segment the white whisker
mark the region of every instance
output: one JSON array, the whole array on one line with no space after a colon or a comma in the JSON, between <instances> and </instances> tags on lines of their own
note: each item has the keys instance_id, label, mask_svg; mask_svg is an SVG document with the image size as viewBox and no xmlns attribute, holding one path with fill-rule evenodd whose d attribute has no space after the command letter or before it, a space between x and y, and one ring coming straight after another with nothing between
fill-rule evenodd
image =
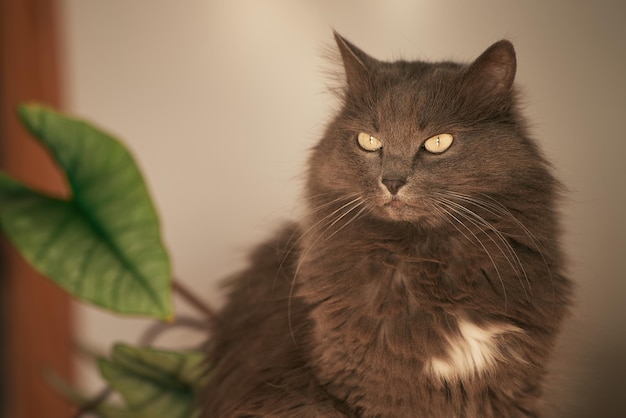
<instances>
[{"instance_id":1,"label":"white whisker","mask_svg":"<svg viewBox=\"0 0 626 418\"><path fill-rule=\"evenodd\" d=\"M335 217L337 218L331 222L322 232L323 235L325 233L337 223L351 212L363 204L363 200L359 198L359 201L354 205L339 216Z\"/></svg>"},{"instance_id":2,"label":"white whisker","mask_svg":"<svg viewBox=\"0 0 626 418\"><path fill-rule=\"evenodd\" d=\"M481 247L490 260L492 264L500 282L503 292L504 301L505 305L505 310L507 305L507 295L505 285L501 274L494 259L491 254L487 248L477 235L461 220L454 215L451 211L456 213L460 215L454 208L449 206L437 198L432 201L435 202L439 205L438 209L453 219L467 230ZM454 223L450 222L455 228L467 238L468 237L458 229Z\"/></svg>"},{"instance_id":3,"label":"white whisker","mask_svg":"<svg viewBox=\"0 0 626 418\"><path fill-rule=\"evenodd\" d=\"M484 218L468 208L460 204L445 198L441 196L441 200L451 207L456 208L455 212L464 218L478 228L485 227L496 235L499 241L503 244L507 251L508 255L496 240L493 239L490 235L485 232L485 234L489 239L498 249L507 261L520 280L523 276L528 287L528 292L522 282L522 287L528 299L532 296L532 288L527 274L519 257L504 235L492 224ZM515 263L510 259L513 258ZM530 297L528 294L530 291Z\"/></svg>"},{"instance_id":4,"label":"white whisker","mask_svg":"<svg viewBox=\"0 0 626 418\"><path fill-rule=\"evenodd\" d=\"M292 301L297 279L304 260L322 237L335 225L350 213L364 204L365 200L361 197L355 194L346 196L321 205L314 210L318 211L322 208L346 199L352 199L326 215L316 222L300 235L294 246L304 238L313 233L317 233L317 237L314 238L312 242L308 244L305 252L300 255L291 281L288 299L288 307L287 311L289 328L292 339L297 348L298 347L292 325ZM338 229L325 239L328 239L333 236L363 213L364 206L357 214ZM326 222L327 224L321 232L318 227Z\"/></svg>"},{"instance_id":5,"label":"white whisker","mask_svg":"<svg viewBox=\"0 0 626 418\"><path fill-rule=\"evenodd\" d=\"M521 230L524 235L529 238L535 250L540 256L548 274L551 284L553 281L552 273L544 254L545 249L541 243L536 237L507 207L491 196L484 194L479 195L483 198L479 198L458 192L446 191L447 196L457 198L482 209L493 215L510 221Z\"/></svg>"},{"instance_id":6,"label":"white whisker","mask_svg":"<svg viewBox=\"0 0 626 418\"><path fill-rule=\"evenodd\" d=\"M371 210L371 208L366 207L368 206L363 206L357 213L329 236L325 239L327 240L334 236L336 234L344 228L354 221L366 210Z\"/></svg>"},{"instance_id":7,"label":"white whisker","mask_svg":"<svg viewBox=\"0 0 626 418\"><path fill-rule=\"evenodd\" d=\"M540 242L532 232L516 217L512 213L508 208L489 195L483 194L479 195L489 200L489 202L466 194L455 192L447 191L446 194L450 195L482 208L483 209L494 215L509 219L522 230L523 233L531 240L537 251L543 259L545 265L548 267L543 252L544 249Z\"/></svg>"},{"instance_id":8,"label":"white whisker","mask_svg":"<svg viewBox=\"0 0 626 418\"><path fill-rule=\"evenodd\" d=\"M550 281L553 285L553 279L551 271L544 254L545 249L541 243L531 231L516 217L503 205L495 199L485 194L480 195L492 201L494 207L500 208L506 215L510 219L529 237L534 246L537 253L541 256L543 263L546 268ZM480 201L484 203L488 203L481 200Z\"/></svg>"},{"instance_id":9,"label":"white whisker","mask_svg":"<svg viewBox=\"0 0 626 418\"><path fill-rule=\"evenodd\" d=\"M305 237L319 225L333 216L344 208L361 199L357 194L351 194L353 195L344 196L337 198L329 202L327 202L311 210L311 213L317 212L326 207L344 200L357 196L357 197L353 199L329 214L325 216L302 233L300 235L289 247L280 263L275 276L273 286L275 286L275 282L283 266L286 259L293 250L301 241ZM287 242L289 243L299 230L295 229Z\"/></svg>"}]
</instances>

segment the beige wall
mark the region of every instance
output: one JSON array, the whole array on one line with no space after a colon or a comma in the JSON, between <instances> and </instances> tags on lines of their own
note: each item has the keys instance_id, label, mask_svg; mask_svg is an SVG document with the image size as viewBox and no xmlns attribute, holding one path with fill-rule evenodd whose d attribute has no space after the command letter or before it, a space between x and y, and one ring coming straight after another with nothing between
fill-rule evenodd
<instances>
[{"instance_id":1,"label":"beige wall","mask_svg":"<svg viewBox=\"0 0 626 418\"><path fill-rule=\"evenodd\" d=\"M538 140L570 189L564 210L572 276L579 285L579 303L568 331L567 348L557 363L565 396L562 417L603 417L596 405L614 403L623 390L626 341L623 322L626 315L626 267L625 194L626 52L625 8L617 1L533 1L527 2L477 1L262 1L64 0L67 87L69 109L112 130L124 138L139 158L161 212L166 241L173 255L176 275L213 304L219 304L217 280L243 266L246 249L270 232L279 221L294 216L307 149L317 140L334 106L325 89L323 47L332 45L332 27L377 58L472 59L492 42L506 36L516 44L519 63L518 82L524 87L528 113ZM121 319L83 306L79 308L79 337L84 344L105 350L113 339L134 342L145 321ZM91 390L99 387L90 374L82 374L83 386ZM193 338L179 333L167 345ZM620 375L622 384L611 385Z\"/></svg>"}]
</instances>

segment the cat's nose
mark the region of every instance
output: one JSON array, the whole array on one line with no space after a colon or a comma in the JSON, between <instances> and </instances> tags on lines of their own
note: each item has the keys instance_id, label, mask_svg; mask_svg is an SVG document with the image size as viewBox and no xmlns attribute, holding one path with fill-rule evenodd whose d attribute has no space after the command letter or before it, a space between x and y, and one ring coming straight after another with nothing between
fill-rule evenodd
<instances>
[{"instance_id":1,"label":"cat's nose","mask_svg":"<svg viewBox=\"0 0 626 418\"><path fill-rule=\"evenodd\" d=\"M395 178L384 178L383 177L382 182L386 187L392 195L396 195L401 187L406 184L406 180L405 179Z\"/></svg>"}]
</instances>

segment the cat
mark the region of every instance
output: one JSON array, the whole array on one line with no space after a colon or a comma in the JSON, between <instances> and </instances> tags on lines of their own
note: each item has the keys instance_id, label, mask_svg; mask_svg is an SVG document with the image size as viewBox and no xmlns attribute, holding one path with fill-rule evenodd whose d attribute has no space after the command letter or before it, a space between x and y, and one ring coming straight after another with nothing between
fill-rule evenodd
<instances>
[{"instance_id":1,"label":"cat","mask_svg":"<svg viewBox=\"0 0 626 418\"><path fill-rule=\"evenodd\" d=\"M534 141L529 137L514 85L516 53L508 40L497 41L471 63L404 61L384 62L371 57L335 32L344 78L340 94L341 108L310 156L304 195L305 213L302 219L286 226L251 254L249 267L229 280L229 299L213 325L208 355L209 379L203 394L201 417L407 417L442 418L539 417L546 365L571 301L571 283L565 275L557 206L562 187Z\"/></svg>"}]
</instances>

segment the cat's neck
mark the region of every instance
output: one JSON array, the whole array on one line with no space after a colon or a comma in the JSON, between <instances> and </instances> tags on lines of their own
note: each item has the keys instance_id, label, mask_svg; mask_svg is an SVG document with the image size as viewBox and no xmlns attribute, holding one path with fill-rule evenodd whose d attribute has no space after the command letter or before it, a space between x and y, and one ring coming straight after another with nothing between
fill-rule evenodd
<instances>
[{"instance_id":1,"label":"cat's neck","mask_svg":"<svg viewBox=\"0 0 626 418\"><path fill-rule=\"evenodd\" d=\"M447 235L444 231L427 230L416 224L383 222L374 218L364 217L349 224L336 233L330 229L317 226L308 227L301 237L300 254L297 269L297 281L306 293L310 283L320 299L326 296L341 297L342 293L349 294L362 290L366 296L372 292L377 293L377 288L394 282L399 286L421 286L418 276L431 281L434 275L441 276L441 269L454 263L450 249L456 246L454 236ZM406 289L413 293L418 289Z\"/></svg>"},{"instance_id":2,"label":"cat's neck","mask_svg":"<svg viewBox=\"0 0 626 418\"><path fill-rule=\"evenodd\" d=\"M387 265L394 265L398 263L423 261L444 262L443 258L449 257L450 242L457 240L456 234L452 234L445 228L429 228L422 223L396 222L384 221L372 216L364 216L349 222L339 222L332 224L320 222L321 217L317 215L306 218L302 225L300 250L303 263L312 256L319 257L328 257L339 252L346 257L342 259L347 263L351 263L360 258L374 258Z\"/></svg>"},{"instance_id":3,"label":"cat's neck","mask_svg":"<svg viewBox=\"0 0 626 418\"><path fill-rule=\"evenodd\" d=\"M503 244L493 238L485 238L478 244L451 227L432 228L417 224L384 222L371 217L363 217L352 222L336 234L320 228L313 220L301 237L300 252L295 280L298 286L298 293L314 306L330 298L348 310L358 311L365 315L379 311L387 306L405 306L408 313L443 309L453 315L469 315L487 306L494 315L505 314L510 304L528 303L525 284L516 268L502 248ZM507 283L505 292L503 280L506 276L515 278ZM463 306L467 299L472 306ZM404 320L408 317L402 314L400 318ZM369 309L364 302L371 303Z\"/></svg>"}]
</instances>

